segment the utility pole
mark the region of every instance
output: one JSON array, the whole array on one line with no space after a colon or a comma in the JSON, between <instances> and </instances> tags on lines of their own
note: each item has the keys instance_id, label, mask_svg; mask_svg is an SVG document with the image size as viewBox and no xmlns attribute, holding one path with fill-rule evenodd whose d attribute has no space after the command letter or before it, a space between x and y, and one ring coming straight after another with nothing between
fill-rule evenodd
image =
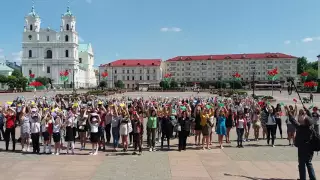
<instances>
[{"instance_id":1,"label":"utility pole","mask_svg":"<svg viewBox=\"0 0 320 180\"><path fill-rule=\"evenodd\" d=\"M252 86L253 92L252 96L254 97L255 95L255 71L253 71L252 84L253 88Z\"/></svg>"}]
</instances>

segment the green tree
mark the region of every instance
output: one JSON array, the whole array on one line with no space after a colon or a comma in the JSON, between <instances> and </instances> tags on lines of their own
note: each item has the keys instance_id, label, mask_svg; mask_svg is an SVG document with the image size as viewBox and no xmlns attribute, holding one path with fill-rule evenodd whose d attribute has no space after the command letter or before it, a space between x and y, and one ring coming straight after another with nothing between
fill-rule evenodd
<instances>
[{"instance_id":1,"label":"green tree","mask_svg":"<svg viewBox=\"0 0 320 180\"><path fill-rule=\"evenodd\" d=\"M124 83L120 80L119 80L114 83L115 87L120 88L120 89L124 88Z\"/></svg>"},{"instance_id":2,"label":"green tree","mask_svg":"<svg viewBox=\"0 0 320 180\"><path fill-rule=\"evenodd\" d=\"M14 76L8 76L7 79L7 85L10 86L8 87L12 89L16 87L17 87L17 78Z\"/></svg>"},{"instance_id":3,"label":"green tree","mask_svg":"<svg viewBox=\"0 0 320 180\"><path fill-rule=\"evenodd\" d=\"M160 87L164 89L168 89L170 86L169 82L167 81L161 81L159 85L160 85Z\"/></svg>"},{"instance_id":4,"label":"green tree","mask_svg":"<svg viewBox=\"0 0 320 180\"><path fill-rule=\"evenodd\" d=\"M200 82L200 84L199 84L202 89L208 89L210 85L209 83L204 82Z\"/></svg>"},{"instance_id":5,"label":"green tree","mask_svg":"<svg viewBox=\"0 0 320 180\"><path fill-rule=\"evenodd\" d=\"M307 65L307 69L311 68L317 70L318 70L318 61L314 61L316 62L309 62Z\"/></svg>"},{"instance_id":6,"label":"green tree","mask_svg":"<svg viewBox=\"0 0 320 180\"><path fill-rule=\"evenodd\" d=\"M178 83L174 80L172 79L170 83L170 88L174 88L178 87Z\"/></svg>"},{"instance_id":7,"label":"green tree","mask_svg":"<svg viewBox=\"0 0 320 180\"><path fill-rule=\"evenodd\" d=\"M230 84L233 89L242 89L243 88L242 83L241 81L231 81Z\"/></svg>"},{"instance_id":8,"label":"green tree","mask_svg":"<svg viewBox=\"0 0 320 180\"><path fill-rule=\"evenodd\" d=\"M318 70L316 70L312 68L309 68L304 71L309 73L308 74L307 81L313 81L317 80L318 76Z\"/></svg>"},{"instance_id":9,"label":"green tree","mask_svg":"<svg viewBox=\"0 0 320 180\"><path fill-rule=\"evenodd\" d=\"M15 69L12 73L11 76L14 76L18 78L18 77L22 77L22 73L20 71Z\"/></svg>"},{"instance_id":10,"label":"green tree","mask_svg":"<svg viewBox=\"0 0 320 180\"><path fill-rule=\"evenodd\" d=\"M102 90L107 86L107 82L105 81L101 81L99 84L99 88L100 86Z\"/></svg>"},{"instance_id":11,"label":"green tree","mask_svg":"<svg viewBox=\"0 0 320 180\"><path fill-rule=\"evenodd\" d=\"M301 57L297 59L297 73L300 74L306 69L308 64L307 59L306 57Z\"/></svg>"},{"instance_id":12,"label":"green tree","mask_svg":"<svg viewBox=\"0 0 320 180\"><path fill-rule=\"evenodd\" d=\"M7 83L8 79L7 76L1 75L0 76L0 83L5 83L3 84Z\"/></svg>"},{"instance_id":13,"label":"green tree","mask_svg":"<svg viewBox=\"0 0 320 180\"><path fill-rule=\"evenodd\" d=\"M21 89L26 90L27 85L28 81L29 80L25 77L18 77L16 80L17 85L16 83L17 88L23 88Z\"/></svg>"},{"instance_id":14,"label":"green tree","mask_svg":"<svg viewBox=\"0 0 320 180\"><path fill-rule=\"evenodd\" d=\"M226 83L222 81L217 81L215 85L215 88L226 88Z\"/></svg>"},{"instance_id":15,"label":"green tree","mask_svg":"<svg viewBox=\"0 0 320 180\"><path fill-rule=\"evenodd\" d=\"M45 87L49 82L49 78L45 77L44 77L38 76L40 77L35 78L35 81L39 82L43 84Z\"/></svg>"}]
</instances>

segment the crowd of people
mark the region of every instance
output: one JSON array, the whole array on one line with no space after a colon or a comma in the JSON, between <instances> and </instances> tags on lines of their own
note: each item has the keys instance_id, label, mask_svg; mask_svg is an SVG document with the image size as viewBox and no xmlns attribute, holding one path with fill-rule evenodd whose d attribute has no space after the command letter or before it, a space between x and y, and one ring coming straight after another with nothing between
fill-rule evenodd
<instances>
[{"instance_id":1,"label":"crowd of people","mask_svg":"<svg viewBox=\"0 0 320 180\"><path fill-rule=\"evenodd\" d=\"M194 145L202 149L211 149L215 133L218 137L218 147L223 149L225 144L231 144L230 136L231 130L235 129L237 137L237 148L244 148L244 142L266 139L268 145L275 147L276 132L279 128L279 138L284 138L282 130L282 118L287 125L287 133L288 145L298 147L299 166L300 178L306 176L305 165L308 169L310 179L315 179L314 171L311 162L315 148L308 146L314 137L319 134L319 125L320 115L317 107L313 107L311 111L307 108L298 109L296 104L287 106L278 103L274 108L266 99L258 100L248 97L237 97L233 98L211 97L168 98L156 97L151 97L147 99L122 97L114 98L101 98L84 94L82 95L56 95L52 97L35 97L30 100L20 97L11 102L7 102L0 110L0 133L5 140L6 151L9 150L10 136L12 141L12 150L15 151L16 138L15 129L19 126L22 152L47 153L58 155L64 150L68 154L75 154L75 142L80 143L80 151L86 150L86 144L91 143L90 155L97 155L99 150L107 150L109 143L114 151L119 151L120 146L125 153L131 147L134 154L142 155L143 145L147 146L150 152L157 151L155 144L159 143L162 150L165 142L167 149L173 148L171 142L172 138L178 138L178 151L187 151L187 138L194 138ZM145 130L147 135L147 144L142 143ZM254 139L248 138L252 132ZM39 149L42 143L43 151Z\"/></svg>"}]
</instances>

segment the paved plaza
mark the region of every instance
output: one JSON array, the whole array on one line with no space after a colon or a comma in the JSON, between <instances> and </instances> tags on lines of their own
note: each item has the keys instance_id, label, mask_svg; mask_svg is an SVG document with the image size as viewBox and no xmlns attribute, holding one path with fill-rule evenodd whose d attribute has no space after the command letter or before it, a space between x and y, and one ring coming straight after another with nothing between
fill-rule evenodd
<instances>
[{"instance_id":1,"label":"paved plaza","mask_svg":"<svg viewBox=\"0 0 320 180\"><path fill-rule=\"evenodd\" d=\"M99 156L89 156L90 144L88 144L85 151L79 151L79 143L76 143L76 155L69 155L61 154L60 156L50 155L44 155L22 154L20 145L16 145L17 152L4 152L4 142L0 140L0 169L1 179L10 180L36 180L40 179L55 180L119 180L225 180L241 179L256 180L272 179L276 180L297 179L298 175L297 164L297 149L294 147L289 147L286 139L277 139L274 148L266 145L266 140L254 141L244 143L245 148L236 148L236 133L234 128L231 133L232 144L226 144L224 149L217 148L217 136L214 134L214 142L212 150L200 150L200 147L194 146L194 136L188 137L188 147L187 151L177 152L177 139L171 140L172 147L170 151L164 150L159 150L155 152L149 152L145 148L142 156L131 155L132 149L127 153L117 152L111 152L109 147L106 152L99 152ZM139 97L157 96L168 97L211 96L208 94L202 93L198 94L189 92L181 93L135 92L127 93L124 96ZM293 103L292 99L297 97L297 95L288 96L286 92L280 93L274 91L274 97L280 102L287 104ZM320 177L320 157L315 155L313 163L318 177ZM17 96L17 94L0 94L0 102L8 101ZM320 99L315 94L315 105L320 105ZM22 93L27 98L33 97L33 93ZM283 123L283 132L285 138L286 136L286 130L285 123ZM256 94L267 94L271 94L271 92L257 92ZM15 131L19 134L19 128ZM277 134L279 138L279 130Z\"/></svg>"}]
</instances>

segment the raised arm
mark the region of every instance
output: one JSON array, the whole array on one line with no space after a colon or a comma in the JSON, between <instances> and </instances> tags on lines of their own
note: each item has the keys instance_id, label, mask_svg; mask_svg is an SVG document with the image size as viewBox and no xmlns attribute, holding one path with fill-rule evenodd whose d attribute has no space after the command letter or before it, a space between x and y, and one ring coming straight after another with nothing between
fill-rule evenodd
<instances>
[{"instance_id":1,"label":"raised arm","mask_svg":"<svg viewBox=\"0 0 320 180\"><path fill-rule=\"evenodd\" d=\"M289 116L289 120L291 123L292 124L297 128L300 124L298 124L300 123L296 121L293 115L290 111L287 106L285 106L285 110Z\"/></svg>"}]
</instances>

